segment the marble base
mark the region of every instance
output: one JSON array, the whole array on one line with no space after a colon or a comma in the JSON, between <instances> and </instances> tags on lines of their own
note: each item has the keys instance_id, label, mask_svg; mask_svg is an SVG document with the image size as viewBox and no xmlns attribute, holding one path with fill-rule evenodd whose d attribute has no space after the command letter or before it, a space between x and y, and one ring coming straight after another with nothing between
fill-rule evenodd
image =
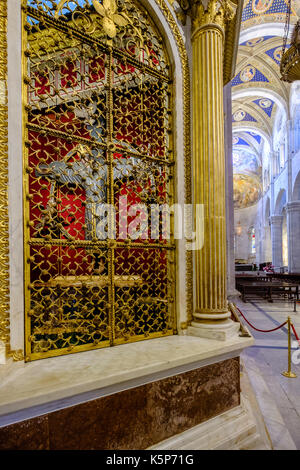
<instances>
[{"instance_id":1,"label":"marble base","mask_svg":"<svg viewBox=\"0 0 300 470\"><path fill-rule=\"evenodd\" d=\"M240 329L240 324L229 319L223 321L219 324L215 323L216 324L208 323L192 322L190 327L188 327L188 334L192 336L196 336L211 339L222 341L226 341L235 336L237 336Z\"/></svg>"},{"instance_id":2,"label":"marble base","mask_svg":"<svg viewBox=\"0 0 300 470\"><path fill-rule=\"evenodd\" d=\"M72 406L65 405L62 409L27 420L23 420L7 426L0 427L0 450L36 450L40 449L59 450L117 450L143 449L186 431L227 411L236 409L240 403L240 368L239 357L235 357L187 372L175 375L137 387L125 390Z\"/></svg>"},{"instance_id":3,"label":"marble base","mask_svg":"<svg viewBox=\"0 0 300 470\"><path fill-rule=\"evenodd\" d=\"M190 336L173 336L134 343L36 361L30 363L14 362L13 367L8 369L6 365L0 367L0 372L6 373L5 380L0 382L0 427L22 420L27 419L62 408L138 386L231 358L239 356L243 349L253 344L253 338L243 338L236 335L226 341L221 341Z\"/></svg>"},{"instance_id":4,"label":"marble base","mask_svg":"<svg viewBox=\"0 0 300 470\"><path fill-rule=\"evenodd\" d=\"M257 448L267 448L261 444L261 439L257 429L256 422L250 406L249 400L241 395L241 404L237 407L211 419L184 432L163 441L149 448L154 450L243 450Z\"/></svg>"}]
</instances>

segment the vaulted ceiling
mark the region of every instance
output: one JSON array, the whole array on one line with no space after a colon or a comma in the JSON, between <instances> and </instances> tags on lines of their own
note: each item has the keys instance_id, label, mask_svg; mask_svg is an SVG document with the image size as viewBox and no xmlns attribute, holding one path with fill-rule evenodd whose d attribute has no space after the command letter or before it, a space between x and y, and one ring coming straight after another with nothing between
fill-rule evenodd
<instances>
[{"instance_id":1,"label":"vaulted ceiling","mask_svg":"<svg viewBox=\"0 0 300 470\"><path fill-rule=\"evenodd\" d=\"M261 185L261 155L264 148L264 142L272 150L275 122L280 113L283 120L288 119L289 107L289 91L290 85L280 79L280 63L282 52L286 18L289 0L244 0L241 29L236 70L236 74L232 81L232 115L233 137L233 155L241 154L245 149L253 155L253 164L251 168L255 168L254 161L258 163L256 172L245 169L242 173L251 179L254 175ZM290 33L300 14L300 0L291 0ZM241 174L234 164L234 171L235 175ZM237 175L234 179L236 187ZM256 194L262 194L260 189ZM258 201L253 200L252 204ZM286 47L290 47L288 42ZM242 207L246 207L243 202Z\"/></svg>"}]
</instances>

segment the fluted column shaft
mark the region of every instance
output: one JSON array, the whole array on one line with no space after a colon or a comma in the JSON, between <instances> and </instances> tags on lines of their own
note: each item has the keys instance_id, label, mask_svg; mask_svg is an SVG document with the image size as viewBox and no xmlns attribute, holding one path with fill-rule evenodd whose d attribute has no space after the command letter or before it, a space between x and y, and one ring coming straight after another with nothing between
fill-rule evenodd
<instances>
[{"instance_id":1,"label":"fluted column shaft","mask_svg":"<svg viewBox=\"0 0 300 470\"><path fill-rule=\"evenodd\" d=\"M223 29L217 24L205 24L197 28L192 37L193 53L193 75L192 79L193 115L193 174L194 208L198 204L204 205L204 215L203 219L204 229L204 246L195 252L195 301L194 316L195 320L215 319L217 314L222 318L227 318L226 277L226 236L225 213L225 161L224 138L223 91L223 58L224 36ZM196 226L201 221L195 220Z\"/></svg>"}]
</instances>

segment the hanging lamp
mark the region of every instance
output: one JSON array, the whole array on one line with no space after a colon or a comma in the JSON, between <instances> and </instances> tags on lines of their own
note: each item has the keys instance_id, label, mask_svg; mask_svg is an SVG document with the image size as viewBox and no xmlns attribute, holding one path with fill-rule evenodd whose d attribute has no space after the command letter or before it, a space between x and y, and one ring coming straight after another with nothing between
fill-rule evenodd
<instances>
[{"instance_id":1,"label":"hanging lamp","mask_svg":"<svg viewBox=\"0 0 300 470\"><path fill-rule=\"evenodd\" d=\"M289 0L287 6L286 21L285 25L284 36L280 66L281 80L285 81L290 83L297 80L300 80L300 20L298 20L294 27L290 47L287 49L286 47L288 39L289 28L290 24L291 6L291 0Z\"/></svg>"}]
</instances>

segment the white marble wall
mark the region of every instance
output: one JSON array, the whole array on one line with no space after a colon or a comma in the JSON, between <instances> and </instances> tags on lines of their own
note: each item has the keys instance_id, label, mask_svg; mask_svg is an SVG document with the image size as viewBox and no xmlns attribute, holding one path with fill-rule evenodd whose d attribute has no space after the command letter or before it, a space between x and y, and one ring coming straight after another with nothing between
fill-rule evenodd
<instances>
[{"instance_id":1,"label":"white marble wall","mask_svg":"<svg viewBox=\"0 0 300 470\"><path fill-rule=\"evenodd\" d=\"M9 167L9 187L8 191L9 207L10 263L10 332L11 348L14 350L23 349L24 341L24 316L23 263L23 178L22 133L22 83L21 78L22 74L21 63L22 65L21 50L21 0L9 0L8 2L8 145Z\"/></svg>"}]
</instances>

